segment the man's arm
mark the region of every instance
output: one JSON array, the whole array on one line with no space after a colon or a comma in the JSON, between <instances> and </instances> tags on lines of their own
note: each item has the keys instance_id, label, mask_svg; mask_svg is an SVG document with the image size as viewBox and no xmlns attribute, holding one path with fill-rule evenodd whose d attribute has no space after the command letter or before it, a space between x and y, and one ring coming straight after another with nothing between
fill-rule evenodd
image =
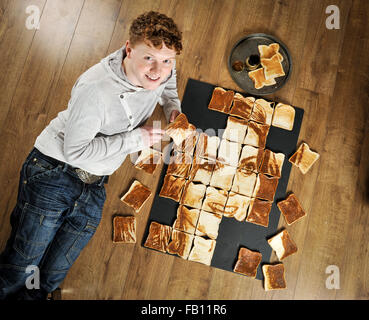
<instances>
[{"instance_id":1,"label":"man's arm","mask_svg":"<svg viewBox=\"0 0 369 320\"><path fill-rule=\"evenodd\" d=\"M167 122L172 122L177 115L181 112L181 103L178 97L177 86L176 73L176 69L174 66L173 70L172 75L168 81L164 89L161 98L160 96L159 104L163 106L163 109Z\"/></svg>"},{"instance_id":2,"label":"man's arm","mask_svg":"<svg viewBox=\"0 0 369 320\"><path fill-rule=\"evenodd\" d=\"M141 128L137 128L131 131L117 134L110 136L97 136L101 129L104 119L105 110L104 103L100 97L97 88L93 86L85 90L81 91L70 106L69 115L66 125L64 135L64 155L68 162L76 162L80 163L84 161L92 162L97 161L108 160L112 157L122 157L122 161L130 153L136 152L145 148L147 143L143 137Z\"/></svg>"}]
</instances>

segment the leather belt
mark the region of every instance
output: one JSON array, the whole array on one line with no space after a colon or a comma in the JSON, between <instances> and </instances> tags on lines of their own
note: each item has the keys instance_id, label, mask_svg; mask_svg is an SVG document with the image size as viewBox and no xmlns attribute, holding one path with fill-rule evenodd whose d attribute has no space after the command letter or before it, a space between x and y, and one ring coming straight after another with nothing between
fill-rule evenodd
<instances>
[{"instance_id":1,"label":"leather belt","mask_svg":"<svg viewBox=\"0 0 369 320\"><path fill-rule=\"evenodd\" d=\"M103 177L104 176L100 176L92 174L86 171L79 168L75 168L77 169L74 169L78 176L83 182L87 184L91 184L97 181Z\"/></svg>"}]
</instances>

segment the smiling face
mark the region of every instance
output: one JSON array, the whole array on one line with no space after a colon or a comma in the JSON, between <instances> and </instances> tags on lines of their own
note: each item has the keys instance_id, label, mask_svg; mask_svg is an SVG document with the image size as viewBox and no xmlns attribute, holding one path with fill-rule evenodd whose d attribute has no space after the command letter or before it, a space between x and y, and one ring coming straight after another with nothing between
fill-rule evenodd
<instances>
[{"instance_id":1,"label":"smiling face","mask_svg":"<svg viewBox=\"0 0 369 320\"><path fill-rule=\"evenodd\" d=\"M134 85L142 87L149 90L154 90L164 81L165 81L170 74L175 61L176 51L167 47L163 43L162 48L158 49L142 41L133 46L128 39L126 45L126 54L127 54L122 63L127 77Z\"/></svg>"}]
</instances>

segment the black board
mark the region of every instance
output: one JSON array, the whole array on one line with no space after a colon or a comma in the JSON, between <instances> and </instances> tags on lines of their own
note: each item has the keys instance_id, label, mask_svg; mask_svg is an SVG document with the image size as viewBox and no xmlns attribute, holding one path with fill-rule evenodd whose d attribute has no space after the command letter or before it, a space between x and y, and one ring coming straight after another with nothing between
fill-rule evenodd
<instances>
[{"instance_id":1,"label":"black board","mask_svg":"<svg viewBox=\"0 0 369 320\"><path fill-rule=\"evenodd\" d=\"M240 222L233 218L223 217L219 227L217 242L212 261L211 266L232 272L237 259L239 248L245 247L262 253L262 260L257 273L256 279L263 279L261 266L270 261L272 250L267 242L268 238L276 234L280 216L279 210L276 203L286 197L286 190L292 164L287 160L295 151L302 122L304 110L294 106L296 112L293 130L289 131L271 126L267 137L266 148L276 152L281 152L285 154L285 159L269 218L268 228L247 222ZM182 102L182 112L185 113L190 123L210 135L218 134L218 130L223 133L229 115L207 109L215 86L214 85L189 78ZM159 223L172 226L176 218L178 203L170 199L159 197L159 194L167 168L164 164L143 239L142 246L146 240L151 222L155 221ZM164 163L168 163L169 151L164 153ZM239 92L245 96L251 95ZM195 263L191 261L187 263ZM170 150L170 145L167 150Z\"/></svg>"}]
</instances>

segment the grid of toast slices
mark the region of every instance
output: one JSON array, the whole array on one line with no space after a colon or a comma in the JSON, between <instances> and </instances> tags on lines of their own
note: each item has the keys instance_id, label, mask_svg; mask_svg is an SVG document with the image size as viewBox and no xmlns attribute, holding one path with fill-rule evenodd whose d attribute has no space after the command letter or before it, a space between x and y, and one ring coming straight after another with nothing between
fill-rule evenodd
<instances>
[{"instance_id":1,"label":"grid of toast slices","mask_svg":"<svg viewBox=\"0 0 369 320\"><path fill-rule=\"evenodd\" d=\"M159 196L169 198L178 202L177 217L172 226L151 222L148 236L144 245L149 248L176 255L184 259L210 265L216 244L219 226L223 219L235 219L242 223L251 223L267 228L269 223L269 215L282 171L285 155L265 148L270 126L274 125L285 130L292 130L294 125L295 109L289 105L244 96L216 86L208 107L211 110L228 114L227 124L221 137L209 135L205 132L194 131L179 145L174 145L163 183L160 187ZM254 278L261 259L261 253L252 251L246 248L241 248L234 268L235 272ZM286 232L277 236L269 243L282 259L297 251L297 247ZM283 263L279 268L263 268L265 281L269 281L266 290L285 288ZM277 284L270 283L274 271L284 279L277 279ZM233 94L234 98L230 101L229 96Z\"/></svg>"}]
</instances>

